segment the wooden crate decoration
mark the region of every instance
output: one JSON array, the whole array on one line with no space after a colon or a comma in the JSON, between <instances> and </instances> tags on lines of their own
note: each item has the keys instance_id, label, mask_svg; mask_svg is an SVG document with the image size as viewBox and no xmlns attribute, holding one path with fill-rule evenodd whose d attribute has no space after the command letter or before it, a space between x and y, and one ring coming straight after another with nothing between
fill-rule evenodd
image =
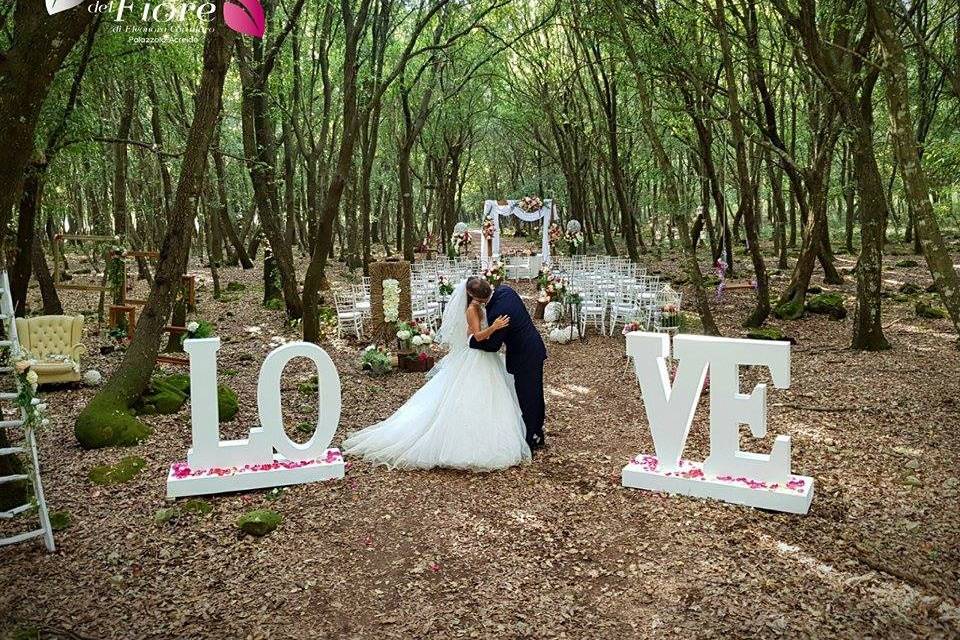
<instances>
[{"instance_id":1,"label":"wooden crate decoration","mask_svg":"<svg viewBox=\"0 0 960 640\"><path fill-rule=\"evenodd\" d=\"M375 342L383 344L391 344L395 337L395 325L384 321L383 304L383 281L387 279L396 279L399 284L399 294L398 321L410 321L412 317L412 305L410 288L411 276L410 262L398 259L388 259L370 264L370 294L372 337Z\"/></svg>"}]
</instances>

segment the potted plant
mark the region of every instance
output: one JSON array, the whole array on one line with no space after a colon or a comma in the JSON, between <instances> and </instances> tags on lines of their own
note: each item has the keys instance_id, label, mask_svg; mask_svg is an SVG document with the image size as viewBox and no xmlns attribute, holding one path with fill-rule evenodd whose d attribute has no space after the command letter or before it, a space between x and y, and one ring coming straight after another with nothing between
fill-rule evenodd
<instances>
[{"instance_id":1,"label":"potted plant","mask_svg":"<svg viewBox=\"0 0 960 640\"><path fill-rule=\"evenodd\" d=\"M398 367L405 371L426 371L433 367L434 358L427 353L434 340L434 333L431 327L414 322L402 322L397 324L397 338L399 346L398 359Z\"/></svg>"},{"instance_id":2,"label":"potted plant","mask_svg":"<svg viewBox=\"0 0 960 640\"><path fill-rule=\"evenodd\" d=\"M361 352L361 369L376 377L386 375L392 371L392 358L390 352L378 345L370 345Z\"/></svg>"}]
</instances>

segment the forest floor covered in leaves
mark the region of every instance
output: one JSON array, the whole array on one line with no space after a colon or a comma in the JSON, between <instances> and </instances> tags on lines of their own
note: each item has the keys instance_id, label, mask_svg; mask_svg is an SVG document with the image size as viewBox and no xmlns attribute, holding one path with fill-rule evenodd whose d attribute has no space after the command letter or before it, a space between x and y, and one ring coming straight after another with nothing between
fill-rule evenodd
<instances>
[{"instance_id":1,"label":"forest floor covered in leaves","mask_svg":"<svg viewBox=\"0 0 960 640\"><path fill-rule=\"evenodd\" d=\"M207 497L163 524L154 519L165 508L165 482L170 462L183 460L190 443L189 408L174 415L145 417L155 433L138 447L82 451L73 436L73 420L95 390L73 386L44 393L52 423L40 433L43 481L52 511L69 511L71 526L56 533L57 553L46 553L38 542L0 550L0 635L20 628L41 629L48 638L561 637L574 638L749 637L955 637L960 631L960 445L960 358L949 321L916 318L911 301L887 300L885 329L894 349L879 354L849 351L851 321L812 315L795 322L771 321L795 339L790 390L769 389L769 437L743 445L765 453L778 433L793 438L793 471L814 477L817 493L806 517L620 488L620 470L632 455L654 451L635 378L625 367L623 336L589 338L585 343L550 345L545 374L548 448L529 465L489 474L390 471L353 460L343 481ZM280 337L295 339L299 331L285 326L282 312L263 309L259 272L223 269L220 278L247 286L217 302L204 282L197 317L214 322L222 342L218 375L240 395L240 415L222 428L223 437L242 437L256 421L255 391L258 366ZM334 447L350 432L387 417L424 382L422 373L370 378L359 372L357 341L329 339L323 343L339 368L344 407ZM303 441L295 425L315 417L315 395L298 389L311 371L291 365L283 382L287 431ZM728 292L715 308L724 335L739 336L753 297L749 290ZM100 487L87 479L91 468L133 455L143 457L147 466L126 483ZM282 513L281 526L262 539L241 535L234 524L242 514L258 507ZM702 460L708 449L708 401L702 396L685 455ZM897 257L888 257L885 287L895 293L903 282L930 284L925 267L894 267ZM99 355L94 319L88 319L88 354L82 365L110 375L121 355ZM71 313L95 308L93 296L71 295L64 302ZM849 275L840 290L851 308L856 283ZM676 276L674 261L651 261L651 267ZM533 305L533 285L514 283ZM764 371L750 371L749 381L770 380ZM853 258L839 255L839 267L853 267Z\"/></svg>"}]
</instances>

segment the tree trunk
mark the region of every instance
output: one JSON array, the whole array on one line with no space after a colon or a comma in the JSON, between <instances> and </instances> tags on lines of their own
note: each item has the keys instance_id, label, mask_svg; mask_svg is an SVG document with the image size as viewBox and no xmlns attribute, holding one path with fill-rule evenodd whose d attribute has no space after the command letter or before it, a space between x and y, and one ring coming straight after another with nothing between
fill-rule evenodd
<instances>
[{"instance_id":1,"label":"tree trunk","mask_svg":"<svg viewBox=\"0 0 960 640\"><path fill-rule=\"evenodd\" d=\"M129 413L129 406L146 388L155 365L163 330L180 287L188 259L198 202L202 189L206 157L220 112L223 86L229 62L234 32L226 27L222 17L217 17L208 27L205 39L202 74L196 96L193 120L189 130L180 170L179 180L156 270L156 276L147 301L138 320L136 331L123 360L110 379L82 411L75 424L75 435L84 448L136 443L148 435L150 431Z\"/></svg>"},{"instance_id":2,"label":"tree trunk","mask_svg":"<svg viewBox=\"0 0 960 640\"><path fill-rule=\"evenodd\" d=\"M19 198L26 169L33 151L35 132L40 113L56 74L62 67L64 60L95 16L87 9L87 5L94 4L94 0L87 0L75 10L48 15L43 3L19 0L13 10L12 28L9 33L10 45L0 53L0 139L3 143L0 147L0 229L8 229L11 212ZM0 261L5 253L0 246ZM5 235L0 238L0 243L5 242Z\"/></svg>"},{"instance_id":3,"label":"tree trunk","mask_svg":"<svg viewBox=\"0 0 960 640\"><path fill-rule=\"evenodd\" d=\"M891 17L886 0L868 0L869 15L874 23L882 46L884 61L883 72L894 148L901 167L903 182L908 203L916 218L916 231L936 288L950 316L956 330L960 334L960 283L950 254L942 239L938 222L930 200L930 193L925 172L921 162L919 147L913 133L915 129L909 105L909 89L906 56L898 31Z\"/></svg>"}]
</instances>

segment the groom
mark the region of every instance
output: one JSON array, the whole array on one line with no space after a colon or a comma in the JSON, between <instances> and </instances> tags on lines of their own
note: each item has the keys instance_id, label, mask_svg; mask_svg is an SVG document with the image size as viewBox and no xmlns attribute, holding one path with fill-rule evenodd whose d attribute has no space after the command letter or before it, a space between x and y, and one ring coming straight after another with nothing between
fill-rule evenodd
<instances>
[{"instance_id":1,"label":"groom","mask_svg":"<svg viewBox=\"0 0 960 640\"><path fill-rule=\"evenodd\" d=\"M514 383L526 430L526 440L532 451L545 445L543 426L545 417L545 405L543 393L543 364L546 357L545 346L523 302L517 293L510 286L500 285L494 291L486 280L479 278L470 278L467 283L467 292L474 300L485 301L487 318L497 318L503 315L510 316L509 325L493 333L487 340L480 342L471 337L469 347L489 352L497 352L502 345L506 345L506 369L514 378Z\"/></svg>"}]
</instances>

